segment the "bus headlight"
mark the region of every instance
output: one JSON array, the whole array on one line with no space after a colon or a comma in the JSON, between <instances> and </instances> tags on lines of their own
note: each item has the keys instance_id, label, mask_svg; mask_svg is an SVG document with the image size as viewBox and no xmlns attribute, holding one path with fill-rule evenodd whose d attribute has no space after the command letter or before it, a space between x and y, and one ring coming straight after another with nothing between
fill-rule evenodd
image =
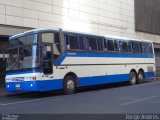
<instances>
[{"instance_id":1,"label":"bus headlight","mask_svg":"<svg viewBox=\"0 0 160 120\"><path fill-rule=\"evenodd\" d=\"M10 81L10 78L5 78L5 81L8 82Z\"/></svg>"}]
</instances>

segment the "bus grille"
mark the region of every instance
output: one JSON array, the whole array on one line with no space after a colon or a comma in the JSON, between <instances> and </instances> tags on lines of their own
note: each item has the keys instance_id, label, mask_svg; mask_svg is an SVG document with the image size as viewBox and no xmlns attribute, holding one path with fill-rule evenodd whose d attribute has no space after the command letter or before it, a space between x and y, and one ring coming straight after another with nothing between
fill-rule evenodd
<instances>
[{"instance_id":1,"label":"bus grille","mask_svg":"<svg viewBox=\"0 0 160 120\"><path fill-rule=\"evenodd\" d=\"M11 78L11 81L24 81L24 77L13 77L15 78Z\"/></svg>"}]
</instances>

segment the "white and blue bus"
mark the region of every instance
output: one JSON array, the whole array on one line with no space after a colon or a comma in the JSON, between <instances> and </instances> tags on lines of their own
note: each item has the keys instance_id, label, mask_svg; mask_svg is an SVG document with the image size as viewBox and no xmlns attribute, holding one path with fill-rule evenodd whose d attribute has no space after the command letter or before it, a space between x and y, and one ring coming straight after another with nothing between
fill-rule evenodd
<instances>
[{"instance_id":1,"label":"white and blue bus","mask_svg":"<svg viewBox=\"0 0 160 120\"><path fill-rule=\"evenodd\" d=\"M87 86L121 82L128 82L132 85L139 83L142 83L145 78L153 78L155 75L155 58L154 54L153 45L151 41L147 41L131 39L129 38L115 37L103 35L97 35L67 31L59 29L35 29L23 33L12 36L9 40L9 48L7 51L10 57L7 59L6 78L6 89L10 92L16 92L20 91L22 92L41 91L60 90L64 90L64 94L71 94L75 92L77 88Z\"/></svg>"}]
</instances>

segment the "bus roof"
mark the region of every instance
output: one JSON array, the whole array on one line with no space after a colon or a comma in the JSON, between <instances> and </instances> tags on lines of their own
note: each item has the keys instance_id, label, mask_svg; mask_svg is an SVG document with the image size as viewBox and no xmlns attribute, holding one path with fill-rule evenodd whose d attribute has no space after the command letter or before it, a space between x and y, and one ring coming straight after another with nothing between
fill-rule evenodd
<instances>
[{"instance_id":1,"label":"bus roof","mask_svg":"<svg viewBox=\"0 0 160 120\"><path fill-rule=\"evenodd\" d=\"M17 37L22 37L22 36L31 34L36 33L42 32L53 31L59 31L59 29L33 29L31 30L30 30L17 34L10 37L9 39L13 39Z\"/></svg>"},{"instance_id":2,"label":"bus roof","mask_svg":"<svg viewBox=\"0 0 160 120\"><path fill-rule=\"evenodd\" d=\"M63 28L63 32L69 33L73 33L74 35L74 33L78 34L87 35L96 36L108 38L117 39L121 39L119 40L123 39L122 40L130 41L134 40L132 41L140 41L143 42L141 41L148 42L152 43L152 41L150 40L134 39L125 37L121 37L108 35L99 35L101 34L97 35L99 34L88 33L82 32L84 33L76 31L64 30ZM22 33L11 36L9 39L13 39L17 37L21 37L22 36L31 34L36 33L42 32L53 31L58 31L61 29L33 29Z\"/></svg>"}]
</instances>

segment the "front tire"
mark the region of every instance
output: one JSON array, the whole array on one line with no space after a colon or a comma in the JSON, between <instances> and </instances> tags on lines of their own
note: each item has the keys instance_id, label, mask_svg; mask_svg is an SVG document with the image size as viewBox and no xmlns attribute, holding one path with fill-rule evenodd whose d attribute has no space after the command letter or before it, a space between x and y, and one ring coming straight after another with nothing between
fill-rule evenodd
<instances>
[{"instance_id":1,"label":"front tire","mask_svg":"<svg viewBox=\"0 0 160 120\"><path fill-rule=\"evenodd\" d=\"M71 76L66 76L63 83L63 88L64 94L68 95L71 94L75 93L76 89L76 85L75 78Z\"/></svg>"},{"instance_id":2,"label":"front tire","mask_svg":"<svg viewBox=\"0 0 160 120\"><path fill-rule=\"evenodd\" d=\"M135 85L137 80L137 74L133 71L131 71L129 77L130 75L130 80L129 81L130 85Z\"/></svg>"}]
</instances>

